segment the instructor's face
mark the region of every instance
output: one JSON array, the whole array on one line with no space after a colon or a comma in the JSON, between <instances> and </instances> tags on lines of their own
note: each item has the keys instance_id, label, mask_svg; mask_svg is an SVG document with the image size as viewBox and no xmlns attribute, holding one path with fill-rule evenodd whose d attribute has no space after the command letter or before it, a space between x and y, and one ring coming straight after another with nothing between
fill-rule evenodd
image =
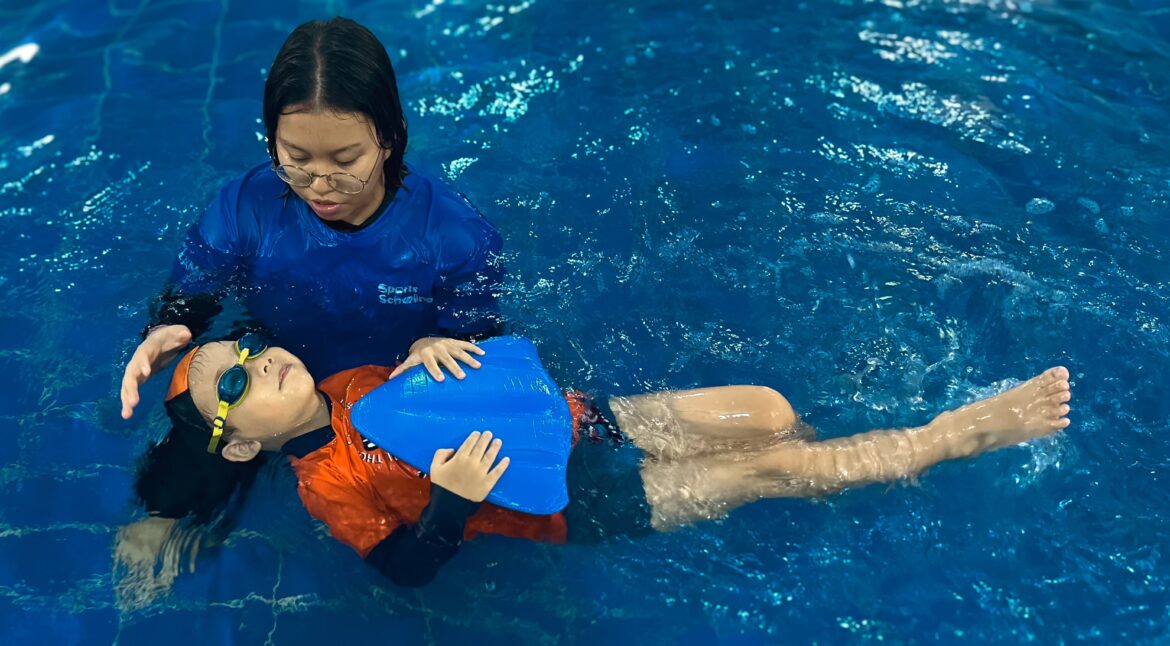
<instances>
[{"instance_id":1,"label":"instructor's face","mask_svg":"<svg viewBox=\"0 0 1170 646\"><path fill-rule=\"evenodd\" d=\"M279 118L276 133L277 164L296 166L316 176L308 187L291 187L321 219L360 225L372 215L385 196L385 184L382 166L388 151L377 144L376 134L370 121L360 114L325 111L298 111L297 105ZM347 173L361 180L369 180L360 193L348 195L333 188L325 176L334 173Z\"/></svg>"}]
</instances>

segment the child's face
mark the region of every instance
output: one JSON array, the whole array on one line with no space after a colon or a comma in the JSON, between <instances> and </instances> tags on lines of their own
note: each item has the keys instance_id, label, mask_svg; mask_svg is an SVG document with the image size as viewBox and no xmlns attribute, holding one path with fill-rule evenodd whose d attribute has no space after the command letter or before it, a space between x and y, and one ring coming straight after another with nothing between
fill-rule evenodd
<instances>
[{"instance_id":1,"label":"child's face","mask_svg":"<svg viewBox=\"0 0 1170 646\"><path fill-rule=\"evenodd\" d=\"M261 354L245 362L244 367L249 379L249 385L240 403L228 411L226 427L233 432L233 440L258 440L265 450L277 450L284 442L284 436L296 429L311 418L320 405L313 378L298 358L282 348L270 347ZM190 386L197 408L208 418L214 417L219 401L217 386L219 378L227 369L237 364L238 358L231 341L208 343L201 347L191 366Z\"/></svg>"}]
</instances>

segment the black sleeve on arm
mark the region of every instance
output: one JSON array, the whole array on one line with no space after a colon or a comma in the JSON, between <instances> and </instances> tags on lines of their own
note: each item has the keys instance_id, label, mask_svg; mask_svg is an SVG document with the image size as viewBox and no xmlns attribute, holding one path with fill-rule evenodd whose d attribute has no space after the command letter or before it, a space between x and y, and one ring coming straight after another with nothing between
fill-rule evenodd
<instances>
[{"instance_id":1,"label":"black sleeve on arm","mask_svg":"<svg viewBox=\"0 0 1170 646\"><path fill-rule=\"evenodd\" d=\"M498 317L494 317L488 327L482 330L471 333L460 334L452 332L448 333L440 332L439 336L456 339L473 343L478 343L489 338L501 336L508 334L508 327L504 321Z\"/></svg>"},{"instance_id":2,"label":"black sleeve on arm","mask_svg":"<svg viewBox=\"0 0 1170 646\"><path fill-rule=\"evenodd\" d=\"M213 318L223 310L220 302L222 294L182 294L172 285L167 285L151 306L150 321L141 333L144 339L153 328L164 325L185 325L190 329L193 338L198 338L209 329Z\"/></svg>"},{"instance_id":3,"label":"black sleeve on arm","mask_svg":"<svg viewBox=\"0 0 1170 646\"><path fill-rule=\"evenodd\" d=\"M429 503L422 513L417 524L399 526L387 537L370 551L365 560L396 584L408 587L420 587L430 582L438 572L439 568L452 558L462 543L466 521L479 507L480 503L473 502L432 483Z\"/></svg>"}]
</instances>

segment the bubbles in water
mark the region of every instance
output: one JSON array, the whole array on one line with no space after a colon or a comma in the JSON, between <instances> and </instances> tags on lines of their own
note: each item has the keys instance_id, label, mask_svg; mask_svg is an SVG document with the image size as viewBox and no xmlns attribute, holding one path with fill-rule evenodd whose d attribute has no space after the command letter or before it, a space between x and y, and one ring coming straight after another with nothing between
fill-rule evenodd
<instances>
[{"instance_id":1,"label":"bubbles in water","mask_svg":"<svg viewBox=\"0 0 1170 646\"><path fill-rule=\"evenodd\" d=\"M1013 478L1018 485L1031 485L1038 482L1041 474L1051 469L1059 469L1065 453L1064 438L1064 433L1057 433L1046 437L1037 438L1024 445L1029 455L1029 460Z\"/></svg>"},{"instance_id":2,"label":"bubbles in water","mask_svg":"<svg viewBox=\"0 0 1170 646\"><path fill-rule=\"evenodd\" d=\"M1042 215L1050 213L1055 209L1055 205L1052 201L1045 198L1034 198L1028 202L1026 209L1029 214L1036 215Z\"/></svg>"},{"instance_id":3,"label":"bubbles in water","mask_svg":"<svg viewBox=\"0 0 1170 646\"><path fill-rule=\"evenodd\" d=\"M453 181L459 177L466 169L479 160L479 157L463 157L451 161L449 164L443 164L443 169L448 178Z\"/></svg>"}]
</instances>

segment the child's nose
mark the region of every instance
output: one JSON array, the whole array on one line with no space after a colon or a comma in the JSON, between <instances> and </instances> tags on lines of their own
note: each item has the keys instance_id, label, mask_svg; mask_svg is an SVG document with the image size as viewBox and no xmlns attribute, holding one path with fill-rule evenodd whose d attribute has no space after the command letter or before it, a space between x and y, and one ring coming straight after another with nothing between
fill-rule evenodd
<instances>
[{"instance_id":1,"label":"child's nose","mask_svg":"<svg viewBox=\"0 0 1170 646\"><path fill-rule=\"evenodd\" d=\"M267 375L273 362L272 358L268 357L264 357L260 362L255 362L255 369L259 371L262 375Z\"/></svg>"}]
</instances>

